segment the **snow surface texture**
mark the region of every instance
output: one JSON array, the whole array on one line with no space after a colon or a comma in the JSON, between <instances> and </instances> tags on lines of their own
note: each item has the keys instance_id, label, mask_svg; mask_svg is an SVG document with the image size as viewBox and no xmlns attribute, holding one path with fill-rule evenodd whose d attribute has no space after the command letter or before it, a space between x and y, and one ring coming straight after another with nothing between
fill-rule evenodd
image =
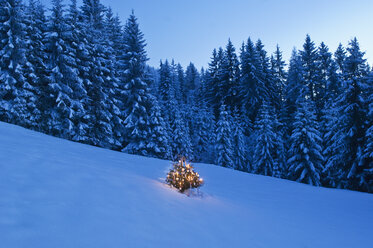
<instances>
[{"instance_id":1,"label":"snow surface texture","mask_svg":"<svg viewBox=\"0 0 373 248\"><path fill-rule=\"evenodd\" d=\"M204 197L187 197L162 183L171 162L130 155L71 142L55 138L0 122L0 246L8 248L19 247L35 248L104 247L228 247L275 248L282 247L293 248L368 247L372 244L373 224L373 195L343 190L319 188L284 180L244 173L207 164L196 164L195 168L207 183L202 188Z\"/></svg>"}]
</instances>

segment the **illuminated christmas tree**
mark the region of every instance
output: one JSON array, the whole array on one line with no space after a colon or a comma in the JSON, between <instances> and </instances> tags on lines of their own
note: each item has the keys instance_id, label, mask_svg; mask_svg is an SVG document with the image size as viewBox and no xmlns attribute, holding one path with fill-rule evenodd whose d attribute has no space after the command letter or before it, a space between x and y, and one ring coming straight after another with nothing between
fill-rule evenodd
<instances>
[{"instance_id":1,"label":"illuminated christmas tree","mask_svg":"<svg viewBox=\"0 0 373 248\"><path fill-rule=\"evenodd\" d=\"M173 169L171 169L167 176L166 181L166 183L176 188L181 192L183 192L188 189L195 188L202 186L204 182L197 172L194 171L192 166L186 162L186 160L183 156L178 162L173 165Z\"/></svg>"}]
</instances>

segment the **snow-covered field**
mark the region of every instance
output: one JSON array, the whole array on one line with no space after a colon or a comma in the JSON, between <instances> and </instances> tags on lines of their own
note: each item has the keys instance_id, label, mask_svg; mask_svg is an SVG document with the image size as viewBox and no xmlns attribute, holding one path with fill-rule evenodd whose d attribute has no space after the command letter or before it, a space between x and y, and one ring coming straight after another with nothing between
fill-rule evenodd
<instances>
[{"instance_id":1,"label":"snow-covered field","mask_svg":"<svg viewBox=\"0 0 373 248\"><path fill-rule=\"evenodd\" d=\"M194 166L207 183L202 187L203 197L187 197L164 185L163 180L171 162L125 154L62 140L4 123L0 123L0 247L8 248L19 247L31 248L108 247L214 247L312 248L372 247L373 224L373 195L343 190L318 188L289 181L242 173L212 165L198 164Z\"/></svg>"}]
</instances>

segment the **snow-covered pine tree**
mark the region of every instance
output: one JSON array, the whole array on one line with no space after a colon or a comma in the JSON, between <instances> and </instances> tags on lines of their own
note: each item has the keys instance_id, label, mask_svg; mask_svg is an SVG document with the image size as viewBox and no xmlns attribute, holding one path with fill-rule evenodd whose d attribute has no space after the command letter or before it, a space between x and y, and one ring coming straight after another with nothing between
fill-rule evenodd
<instances>
[{"instance_id":1,"label":"snow-covered pine tree","mask_svg":"<svg viewBox=\"0 0 373 248\"><path fill-rule=\"evenodd\" d=\"M348 51L348 55L343 66L345 69L345 85L337 100L337 120L334 126L334 134L331 141L330 151L330 155L326 164L327 174L335 176L331 180L336 182L335 185L341 188L358 189L362 190L364 167L360 162L365 146L364 142L366 129L365 122L367 115L366 107L363 96L363 91L366 89L365 78L367 71L364 54L360 49L358 41L355 37L349 44Z\"/></svg>"},{"instance_id":2,"label":"snow-covered pine tree","mask_svg":"<svg viewBox=\"0 0 373 248\"><path fill-rule=\"evenodd\" d=\"M186 83L184 82L185 78L184 71L180 63L177 64L176 73L175 71L177 78L177 82L174 86L175 92L178 92L178 94L176 94L176 99L179 105L180 104L182 103L182 95L183 97L182 90L182 85L183 85Z\"/></svg>"},{"instance_id":3,"label":"snow-covered pine tree","mask_svg":"<svg viewBox=\"0 0 373 248\"><path fill-rule=\"evenodd\" d=\"M125 98L124 92L125 92L123 81L124 82L123 74L124 64L122 60L124 57L124 50L125 50L123 42L124 35L123 34L123 28L118 15L114 16L111 8L109 7L106 12L105 25L105 35L107 38L106 46L109 46L111 52L115 59L113 57L114 63L114 67L115 77L118 79L112 81L110 89L111 93L109 94L111 98L112 102L112 106L111 113L113 114L113 118L112 122L113 128L114 139L121 144L123 143L123 132L122 123L124 118L125 118L122 112L125 108L123 101Z\"/></svg>"},{"instance_id":4,"label":"snow-covered pine tree","mask_svg":"<svg viewBox=\"0 0 373 248\"><path fill-rule=\"evenodd\" d=\"M326 101L326 94L327 94L326 90L329 85L329 77L330 69L332 62L332 57L328 47L324 42L321 42L320 46L318 48L317 58L317 62L316 63L318 67L317 69L318 73L317 72L318 78L317 83L315 86L315 92L317 97L318 95L318 99L316 102L316 108L318 109L319 113L319 122L323 118Z\"/></svg>"},{"instance_id":5,"label":"snow-covered pine tree","mask_svg":"<svg viewBox=\"0 0 373 248\"><path fill-rule=\"evenodd\" d=\"M84 0L82 7L82 16L85 26L84 28L89 46L88 46L89 56L91 60L89 64L89 70L87 74L86 87L87 93L90 101L88 106L89 136L89 143L93 145L109 148L113 148L118 146L114 137L113 129L111 121L114 115L112 109L113 105L110 90L116 82L116 78L114 74L113 55L112 50L108 44L108 40L105 35L104 11L104 7L99 0Z\"/></svg>"},{"instance_id":6,"label":"snow-covered pine tree","mask_svg":"<svg viewBox=\"0 0 373 248\"><path fill-rule=\"evenodd\" d=\"M285 68L286 64L284 60L283 59L282 53L278 45L277 44L275 53L271 56L270 63L270 70L273 80L274 80L275 94L276 95L274 105L279 114L283 107L284 92L285 88L285 84L287 76L287 73Z\"/></svg>"},{"instance_id":7,"label":"snow-covered pine tree","mask_svg":"<svg viewBox=\"0 0 373 248\"><path fill-rule=\"evenodd\" d=\"M124 115L121 113L120 109L123 105L121 101L122 99L117 96L117 92L121 89L117 87L119 83L117 72L116 70L115 57L115 53L112 47L112 43L107 37L106 35L103 35L100 44L99 48L101 51L101 59L102 77L104 81L103 88L103 92L107 95L106 102L108 108L107 111L109 114L110 118L108 122L111 130L108 135L109 146L116 149L120 149L124 140L122 136L123 130L122 120Z\"/></svg>"},{"instance_id":8,"label":"snow-covered pine tree","mask_svg":"<svg viewBox=\"0 0 373 248\"><path fill-rule=\"evenodd\" d=\"M234 167L236 170L245 171L251 171L250 168L248 159L247 150L246 138L244 134L244 129L242 125L242 119L240 115L240 113L236 107L233 114L233 137L232 141L233 151L233 157Z\"/></svg>"},{"instance_id":9,"label":"snow-covered pine tree","mask_svg":"<svg viewBox=\"0 0 373 248\"><path fill-rule=\"evenodd\" d=\"M87 73L89 70L90 58L87 50L89 45L87 43L86 35L84 31L84 25L81 19L81 14L78 9L77 4L77 0L71 0L67 10L66 19L67 30L66 32L67 36L66 41L70 48L70 52L74 55L75 65L76 77L71 87L73 92L71 96L72 104L71 104L73 112L71 119L73 123L74 128L71 133L71 139L79 142L88 143L89 139L88 135L89 131L88 114L88 109L89 101L86 87Z\"/></svg>"},{"instance_id":10,"label":"snow-covered pine tree","mask_svg":"<svg viewBox=\"0 0 373 248\"><path fill-rule=\"evenodd\" d=\"M24 71L25 83L31 91L26 100L26 116L23 117L25 121L26 126L35 130L40 130L38 121L40 120L40 113L37 102L40 95L39 78L39 72L43 69L42 73L46 74L46 68L43 61L45 54L43 54L44 43L43 43L45 31L45 22L40 24L40 17L45 20L43 7L39 7L34 0L29 0L28 6L24 6L24 21L26 28L26 36L25 34L26 46L25 56L27 61L24 65Z\"/></svg>"},{"instance_id":11,"label":"snow-covered pine tree","mask_svg":"<svg viewBox=\"0 0 373 248\"><path fill-rule=\"evenodd\" d=\"M239 102L238 96L239 90L239 77L240 73L239 66L239 62L236 54L235 49L230 39L229 39L224 52L222 60L221 67L219 71L219 90L222 97L219 101L224 101L228 108L232 109L240 107Z\"/></svg>"},{"instance_id":12,"label":"snow-covered pine tree","mask_svg":"<svg viewBox=\"0 0 373 248\"><path fill-rule=\"evenodd\" d=\"M171 76L172 88L176 94L176 92L180 93L180 84L178 78L178 66L175 62L174 59L172 59L170 65L170 72ZM175 95L174 98L175 99L177 103L178 101L178 100Z\"/></svg>"},{"instance_id":13,"label":"snow-covered pine tree","mask_svg":"<svg viewBox=\"0 0 373 248\"><path fill-rule=\"evenodd\" d=\"M123 124L124 116L123 111L125 108L123 101L125 99L123 82L121 80L121 68L119 62L124 50L123 39L123 32L121 23L118 15L114 16L111 8L107 8L104 23L105 34L103 42L102 42L106 52L106 58L105 67L107 68L106 73L108 75L107 79L108 89L107 94L110 99L109 110L112 116L111 122L110 120L113 136L113 149L121 149L124 140L123 133Z\"/></svg>"},{"instance_id":14,"label":"snow-covered pine tree","mask_svg":"<svg viewBox=\"0 0 373 248\"><path fill-rule=\"evenodd\" d=\"M171 116L174 106L172 106L176 103L175 100L175 92L176 94L174 87L171 68L167 60L163 64L161 61L159 72L159 83L158 92L159 100L161 104L163 109L162 113L166 121L170 124L172 121Z\"/></svg>"},{"instance_id":15,"label":"snow-covered pine tree","mask_svg":"<svg viewBox=\"0 0 373 248\"><path fill-rule=\"evenodd\" d=\"M362 176L361 189L368 192L373 192L373 70L367 77L367 91L366 98L368 109L368 113L366 121L367 121L367 130L365 135L366 139L366 143L363 155L360 164L364 167L362 171Z\"/></svg>"},{"instance_id":16,"label":"snow-covered pine tree","mask_svg":"<svg viewBox=\"0 0 373 248\"><path fill-rule=\"evenodd\" d=\"M33 90L34 99L30 99L29 102L32 103L32 108L28 110L29 118L29 126L34 129L44 132L49 131L43 124L42 118L46 107L44 103L46 88L49 82L48 75L48 70L46 65L47 59L47 55L45 49L45 38L47 27L46 22L47 24L44 7L39 1L29 0L28 7L27 5L25 22L27 22L26 35L27 42L26 57L27 64L25 73L25 78L30 85L32 86Z\"/></svg>"},{"instance_id":17,"label":"snow-covered pine tree","mask_svg":"<svg viewBox=\"0 0 373 248\"><path fill-rule=\"evenodd\" d=\"M27 65L25 54L26 45L25 41L26 29L24 22L25 21L22 1L18 0L4 0L0 2L0 120L30 127L29 111L35 111L35 106L32 86L24 79L24 66Z\"/></svg>"},{"instance_id":18,"label":"snow-covered pine tree","mask_svg":"<svg viewBox=\"0 0 373 248\"><path fill-rule=\"evenodd\" d=\"M339 168L336 166L331 166L330 160L331 160L335 153L333 144L334 142L335 135L337 131L336 126L338 122L338 113L335 102L334 103L330 103L324 111L324 115L321 123L323 134L322 132L323 138L323 148L324 164L324 168L322 178L322 182L323 186L334 187L338 187L338 182Z\"/></svg>"},{"instance_id":19,"label":"snow-covered pine tree","mask_svg":"<svg viewBox=\"0 0 373 248\"><path fill-rule=\"evenodd\" d=\"M189 105L189 106L193 106L195 103L195 98L196 90L199 86L199 73L193 63L190 63L187 67L185 73L184 84L182 88L183 98L185 99L185 103Z\"/></svg>"},{"instance_id":20,"label":"snow-covered pine tree","mask_svg":"<svg viewBox=\"0 0 373 248\"><path fill-rule=\"evenodd\" d=\"M147 152L148 156L155 157L163 159L171 159L171 148L169 144L170 137L165 123L161 114L161 109L155 97L152 97L152 101L151 114L149 121L150 139L147 144Z\"/></svg>"},{"instance_id":21,"label":"snow-covered pine tree","mask_svg":"<svg viewBox=\"0 0 373 248\"><path fill-rule=\"evenodd\" d=\"M294 122L294 118L297 107L296 101L301 93L302 89L306 86L305 85L303 74L304 75L301 59L296 50L294 49L291 56L287 79L285 88L284 97L284 109L280 117L281 122L284 124L284 137L286 144L291 135L293 122Z\"/></svg>"},{"instance_id":22,"label":"snow-covered pine tree","mask_svg":"<svg viewBox=\"0 0 373 248\"><path fill-rule=\"evenodd\" d=\"M215 118L219 117L220 105L221 101L223 97L219 87L220 82L220 78L219 78L221 67L223 56L223 51L220 47L219 52L215 49L213 51L211 59L211 62L209 63L208 74L207 90L206 101L208 105L212 107Z\"/></svg>"},{"instance_id":23,"label":"snow-covered pine tree","mask_svg":"<svg viewBox=\"0 0 373 248\"><path fill-rule=\"evenodd\" d=\"M124 30L124 41L125 47L123 59L124 65L124 83L125 95L126 97L124 102L126 107L124 124L125 126L125 143L122 151L134 154L146 155L148 142L150 141L151 132L149 120L151 113L151 104L152 98L147 80L146 70L146 64L147 58L145 50L145 41L141 32L133 11L126 23Z\"/></svg>"},{"instance_id":24,"label":"snow-covered pine tree","mask_svg":"<svg viewBox=\"0 0 373 248\"><path fill-rule=\"evenodd\" d=\"M148 65L146 65L145 70L146 70L146 74L148 78L149 82L150 92L152 95L157 97L158 98L159 79L159 69Z\"/></svg>"},{"instance_id":25,"label":"snow-covered pine tree","mask_svg":"<svg viewBox=\"0 0 373 248\"><path fill-rule=\"evenodd\" d=\"M325 124L324 121L327 117L326 109L330 107L326 107L326 101L328 98L328 102L334 96L330 95L329 97L329 92L327 92L327 87L332 87L332 83L336 82L329 82L329 77L331 72L332 60L332 56L324 42L322 42L318 48L317 58L318 74L318 83L320 87L315 87L315 92L323 96L320 101L316 102L316 106L320 111L320 121ZM324 135L327 130L325 129L326 125L321 125L320 132ZM330 94L335 94L331 90Z\"/></svg>"},{"instance_id":26,"label":"snow-covered pine tree","mask_svg":"<svg viewBox=\"0 0 373 248\"><path fill-rule=\"evenodd\" d=\"M324 177L324 185L331 187L339 187L339 177L340 169L335 164L331 162L336 153L334 145L335 141L334 141L336 133L338 132L337 126L339 117L338 108L338 100L345 87L344 83L346 74L345 73L345 68L346 52L344 48L341 43L340 43L334 54L334 62L330 68L331 72L330 71L329 75L331 79L330 83L332 83L334 77L335 84L327 85L326 94L326 106L324 115L324 119L322 120L322 124L325 130L323 139L324 145L324 149L323 153L325 160Z\"/></svg>"},{"instance_id":27,"label":"snow-covered pine tree","mask_svg":"<svg viewBox=\"0 0 373 248\"><path fill-rule=\"evenodd\" d=\"M325 163L327 162L334 152L332 146L333 141L332 140L334 135L337 130L335 128L338 118L338 114L336 110L336 101L340 93L342 86L342 77L338 72L338 66L336 62L331 58L331 54L320 52L320 56L322 53L325 57L322 59L320 64L321 68L321 73L322 77L320 80L325 80L325 99L324 106L322 111L321 126L320 130L323 136L323 154ZM337 173L337 170L330 170L324 169L323 178L323 185L331 187L335 187L335 173Z\"/></svg>"},{"instance_id":28,"label":"snow-covered pine tree","mask_svg":"<svg viewBox=\"0 0 373 248\"><path fill-rule=\"evenodd\" d=\"M255 45L255 47L259 56L260 63L260 67L258 67L258 71L257 72L261 81L264 82L265 88L267 93L267 97L263 98L263 101L267 101L270 105L274 106L279 109L279 106L276 106L281 100L280 95L278 94L276 82L274 77L271 72L270 61L269 56L268 58L267 53L264 48L264 45L260 39L258 39Z\"/></svg>"},{"instance_id":29,"label":"snow-covered pine tree","mask_svg":"<svg viewBox=\"0 0 373 248\"><path fill-rule=\"evenodd\" d=\"M203 104L208 105L207 101L208 87L207 89L209 80L208 72L202 67L200 71L200 82L199 86L197 90L196 97L196 105L197 107Z\"/></svg>"},{"instance_id":30,"label":"snow-covered pine tree","mask_svg":"<svg viewBox=\"0 0 373 248\"><path fill-rule=\"evenodd\" d=\"M304 80L308 88L307 92L308 92L310 99L316 103L316 107L318 106L317 102L319 101L320 96L317 89L321 87L318 81L319 76L318 63L317 58L318 60L318 52L316 47L314 43L311 39L309 35L307 34L305 41L303 45L303 50L299 51L302 61L304 77ZM320 112L316 109L317 114Z\"/></svg>"},{"instance_id":31,"label":"snow-covered pine tree","mask_svg":"<svg viewBox=\"0 0 373 248\"><path fill-rule=\"evenodd\" d=\"M246 44L242 47L240 56L241 62L241 78L240 89L241 87L239 98L241 99L243 107L242 109L244 112L242 113L244 118L245 134L248 135L249 127L252 123L254 123L259 109L261 105L263 100L268 99L268 92L265 83L262 79L262 65L260 56L258 52L250 38L249 38Z\"/></svg>"},{"instance_id":32,"label":"snow-covered pine tree","mask_svg":"<svg viewBox=\"0 0 373 248\"><path fill-rule=\"evenodd\" d=\"M47 106L46 111L42 114L45 116L46 124L43 124L49 128L48 133L65 138L71 138L74 128L74 123L72 122L73 112L73 92L75 84L78 80L75 52L70 45L68 41L68 27L64 13L64 7L61 0L53 0L52 12L48 22L46 37L46 50L48 55L47 66L50 73L49 78L49 82L45 93L48 98L46 102Z\"/></svg>"},{"instance_id":33,"label":"snow-covered pine tree","mask_svg":"<svg viewBox=\"0 0 373 248\"><path fill-rule=\"evenodd\" d=\"M123 39L123 35L122 24L121 24L119 16L117 15L114 16L114 14L111 8L112 7L110 7L106 9L105 21L104 19L105 25L104 23L107 38L108 38L111 44L111 47L116 57L116 61L122 53L121 49L123 47L122 43Z\"/></svg>"},{"instance_id":34,"label":"snow-covered pine tree","mask_svg":"<svg viewBox=\"0 0 373 248\"><path fill-rule=\"evenodd\" d=\"M212 150L214 123L214 116L212 110L208 108L206 104L204 99L200 99L199 102L198 111L196 112L195 123L194 125L195 127L193 139L193 149L195 156L195 160L200 162L213 163L214 161L212 158Z\"/></svg>"},{"instance_id":35,"label":"snow-covered pine tree","mask_svg":"<svg viewBox=\"0 0 373 248\"><path fill-rule=\"evenodd\" d=\"M167 59L165 63L161 62L159 72L159 80L157 92L158 97L161 108L161 113L163 117L165 122L165 126L166 130L170 137L174 131L173 128L174 128L173 124L175 120L175 110L177 107L178 103L175 97L176 96L174 87L174 83L175 77L173 77L172 69L169 64Z\"/></svg>"},{"instance_id":36,"label":"snow-covered pine tree","mask_svg":"<svg viewBox=\"0 0 373 248\"><path fill-rule=\"evenodd\" d=\"M276 99L275 97L273 105L275 108L278 119L276 126L274 128L279 140L277 158L276 157L281 173L280 177L287 177L286 167L286 146L285 142L288 137L287 132L286 120L290 120L286 115L286 101L285 103L286 95L286 81L288 77L288 74L285 68L286 64L282 57L282 52L277 44L275 53L271 56L270 65L270 71L274 84Z\"/></svg>"},{"instance_id":37,"label":"snow-covered pine tree","mask_svg":"<svg viewBox=\"0 0 373 248\"><path fill-rule=\"evenodd\" d=\"M343 75L344 77L345 69L346 51L342 44L340 43L335 53L334 54L335 60L338 66L338 70L339 74Z\"/></svg>"},{"instance_id":38,"label":"snow-covered pine tree","mask_svg":"<svg viewBox=\"0 0 373 248\"><path fill-rule=\"evenodd\" d=\"M212 163L215 161L212 159L213 149L213 145L214 137L213 139L215 121L213 112L211 107L208 106L207 101L207 88L208 80L205 72L202 67L200 74L200 82L199 86L196 90L195 98L196 100L195 105L190 110L184 111L188 114L185 116L193 115L193 121L189 124L193 131L192 142L194 154L195 161Z\"/></svg>"},{"instance_id":39,"label":"snow-covered pine tree","mask_svg":"<svg viewBox=\"0 0 373 248\"><path fill-rule=\"evenodd\" d=\"M255 123L254 142L255 150L254 148L253 163L253 172L259 174L270 176L280 177L282 173L280 166L280 162L277 158L279 157L278 151L279 153L280 138L276 132L276 128L278 124L277 121L275 109L269 105L266 101L264 101L258 115L257 119Z\"/></svg>"},{"instance_id":40,"label":"snow-covered pine tree","mask_svg":"<svg viewBox=\"0 0 373 248\"><path fill-rule=\"evenodd\" d=\"M192 62L187 66L185 74L184 85L182 88L185 95L186 103L181 105L183 118L189 130L190 136L194 138L196 127L195 128L196 119L196 115L198 111L197 107L197 103L198 91L200 88L200 74Z\"/></svg>"},{"instance_id":41,"label":"snow-covered pine tree","mask_svg":"<svg viewBox=\"0 0 373 248\"><path fill-rule=\"evenodd\" d=\"M231 118L225 108L223 103L221 106L219 118L216 125L215 137L216 137L215 145L216 157L216 164L223 167L234 168L233 153L232 140Z\"/></svg>"},{"instance_id":42,"label":"snow-covered pine tree","mask_svg":"<svg viewBox=\"0 0 373 248\"><path fill-rule=\"evenodd\" d=\"M338 67L336 62L332 59L331 60L330 64L327 70L327 79L328 79L326 83L325 103L326 107L329 103L327 102L335 102L337 98L340 93L342 86L343 79L342 75L338 73Z\"/></svg>"},{"instance_id":43,"label":"snow-covered pine tree","mask_svg":"<svg viewBox=\"0 0 373 248\"><path fill-rule=\"evenodd\" d=\"M288 177L293 180L300 182L317 186L321 186L321 178L320 178L323 168L323 162L322 149L321 145L322 141L316 120L315 112L314 112L312 100L306 98L305 94L301 94L297 100L298 107L295 115L295 119L293 126L292 134L290 138L289 158L287 162L288 164ZM309 89L305 89L306 92Z\"/></svg>"},{"instance_id":44,"label":"snow-covered pine tree","mask_svg":"<svg viewBox=\"0 0 373 248\"><path fill-rule=\"evenodd\" d=\"M194 159L190 133L189 134L189 129L186 122L182 117L180 111L176 108L173 113L174 115L174 122L173 122L171 127L172 133L171 142L172 154L172 158L175 162L176 161L178 160L180 156L186 158L191 161Z\"/></svg>"}]
</instances>

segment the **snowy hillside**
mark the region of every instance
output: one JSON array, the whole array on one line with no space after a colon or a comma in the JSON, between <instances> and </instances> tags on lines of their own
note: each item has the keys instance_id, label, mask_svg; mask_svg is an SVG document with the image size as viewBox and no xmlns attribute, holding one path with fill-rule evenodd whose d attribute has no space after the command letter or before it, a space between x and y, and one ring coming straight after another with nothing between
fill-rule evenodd
<instances>
[{"instance_id":1,"label":"snowy hillside","mask_svg":"<svg viewBox=\"0 0 373 248\"><path fill-rule=\"evenodd\" d=\"M100 247L221 247L296 248L367 247L372 243L373 225L373 195L343 190L319 188L279 179L242 173L211 165L197 164L195 168L205 180L206 184L202 189L204 198L193 198L180 194L162 183L170 162L125 154L75 143L52 137L0 122L0 247L12 248L17 247L37 248Z\"/></svg>"}]
</instances>

